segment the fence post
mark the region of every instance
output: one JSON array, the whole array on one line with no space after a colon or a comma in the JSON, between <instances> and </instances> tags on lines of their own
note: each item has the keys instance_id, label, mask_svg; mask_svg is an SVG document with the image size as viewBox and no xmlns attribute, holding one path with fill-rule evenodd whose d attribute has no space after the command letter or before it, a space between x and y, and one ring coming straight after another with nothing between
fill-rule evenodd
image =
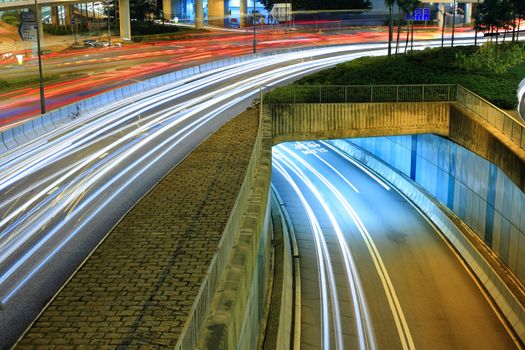
<instances>
[{"instance_id":1,"label":"fence post","mask_svg":"<svg viewBox=\"0 0 525 350\"><path fill-rule=\"evenodd\" d=\"M319 103L322 103L322 98L321 93L322 95L321 89L321 85L319 85Z\"/></svg>"},{"instance_id":2,"label":"fence post","mask_svg":"<svg viewBox=\"0 0 525 350\"><path fill-rule=\"evenodd\" d=\"M396 102L399 102L399 85L396 85Z\"/></svg>"},{"instance_id":3,"label":"fence post","mask_svg":"<svg viewBox=\"0 0 525 350\"><path fill-rule=\"evenodd\" d=\"M447 101L450 101L450 85L448 85L447 90Z\"/></svg>"},{"instance_id":4,"label":"fence post","mask_svg":"<svg viewBox=\"0 0 525 350\"><path fill-rule=\"evenodd\" d=\"M422 89L422 102L426 101L425 100L425 87L423 84Z\"/></svg>"},{"instance_id":5,"label":"fence post","mask_svg":"<svg viewBox=\"0 0 525 350\"><path fill-rule=\"evenodd\" d=\"M345 86L344 89L344 102L348 102L347 95L347 86Z\"/></svg>"}]
</instances>

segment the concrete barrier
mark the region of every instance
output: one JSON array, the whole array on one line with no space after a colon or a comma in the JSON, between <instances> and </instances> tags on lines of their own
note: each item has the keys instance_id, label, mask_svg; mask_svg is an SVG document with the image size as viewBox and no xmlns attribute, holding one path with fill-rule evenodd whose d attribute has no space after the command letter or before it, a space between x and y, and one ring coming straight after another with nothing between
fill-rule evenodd
<instances>
[{"instance_id":1,"label":"concrete barrier","mask_svg":"<svg viewBox=\"0 0 525 350\"><path fill-rule=\"evenodd\" d=\"M27 139L30 140L35 138L39 136L38 135L34 129L34 124L32 120L29 121L24 123L21 126L23 129L24 134Z\"/></svg>"},{"instance_id":2,"label":"concrete barrier","mask_svg":"<svg viewBox=\"0 0 525 350\"><path fill-rule=\"evenodd\" d=\"M19 145L28 142L28 140L24 133L24 130L23 125L19 125L13 128L12 127L13 137Z\"/></svg>"},{"instance_id":3,"label":"concrete barrier","mask_svg":"<svg viewBox=\"0 0 525 350\"><path fill-rule=\"evenodd\" d=\"M13 132L13 129L8 129L2 132L3 139L3 143L10 149L17 147L18 147L19 143L15 140Z\"/></svg>"},{"instance_id":4,"label":"concrete barrier","mask_svg":"<svg viewBox=\"0 0 525 350\"><path fill-rule=\"evenodd\" d=\"M299 310L295 310L293 301L294 285L294 276L297 283L295 292L299 291L299 299L300 296L299 263L294 267L294 258L299 253L292 248L296 247L294 231L284 204L276 191L271 191L275 199L272 203L272 215L276 215L277 219L272 222L280 222L282 229L283 252L282 271L283 278L282 279L280 308L279 313L279 321L275 344L275 349L282 349L297 348L293 346L289 347L292 342L291 335L294 328L292 321L293 312L300 311L300 302L295 304ZM300 324L300 316L295 315L296 322Z\"/></svg>"},{"instance_id":5,"label":"concrete barrier","mask_svg":"<svg viewBox=\"0 0 525 350\"><path fill-rule=\"evenodd\" d=\"M392 184L413 203L436 225L452 244L487 290L522 342L525 342L525 309L500 276L484 258L476 247L471 243L462 230L468 230L467 226L458 227L458 223L451 219L452 215L447 208L441 205L416 184L409 179L366 151L348 142L336 139L333 144L367 167L380 175Z\"/></svg>"},{"instance_id":6,"label":"concrete barrier","mask_svg":"<svg viewBox=\"0 0 525 350\"><path fill-rule=\"evenodd\" d=\"M234 349L254 349L258 347L260 339L260 324L265 311L261 309L267 297L266 286L269 274L269 255L271 247L268 230L269 220L269 191L271 171L271 122L267 119L261 121L255 145L242 187L216 253L193 306L189 317L176 345L176 349ZM259 285L261 280L264 285Z\"/></svg>"},{"instance_id":7,"label":"concrete barrier","mask_svg":"<svg viewBox=\"0 0 525 350\"><path fill-rule=\"evenodd\" d=\"M37 136L40 136L46 133L48 131L44 128L43 123L43 119L41 118L36 118L32 120L31 119L32 127Z\"/></svg>"},{"instance_id":8,"label":"concrete barrier","mask_svg":"<svg viewBox=\"0 0 525 350\"><path fill-rule=\"evenodd\" d=\"M3 140L3 136L0 132L0 153L3 153L9 150L9 148L5 144Z\"/></svg>"}]
</instances>

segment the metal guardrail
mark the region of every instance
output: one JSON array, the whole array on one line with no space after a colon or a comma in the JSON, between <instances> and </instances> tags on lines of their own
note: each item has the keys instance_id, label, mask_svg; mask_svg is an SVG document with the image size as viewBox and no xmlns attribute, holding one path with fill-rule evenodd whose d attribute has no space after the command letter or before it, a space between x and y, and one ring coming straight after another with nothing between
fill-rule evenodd
<instances>
[{"instance_id":1,"label":"metal guardrail","mask_svg":"<svg viewBox=\"0 0 525 350\"><path fill-rule=\"evenodd\" d=\"M521 150L525 150L525 125L520 121L514 118L510 115L471 91L461 86L458 86L457 91L457 101L472 111L485 121L511 139Z\"/></svg>"},{"instance_id":2,"label":"metal guardrail","mask_svg":"<svg viewBox=\"0 0 525 350\"><path fill-rule=\"evenodd\" d=\"M350 85L346 86L320 85L293 85L282 87L264 87L261 92L264 94L264 102L269 104L282 103L332 103L401 102L456 101L457 85L449 84L437 85Z\"/></svg>"}]
</instances>

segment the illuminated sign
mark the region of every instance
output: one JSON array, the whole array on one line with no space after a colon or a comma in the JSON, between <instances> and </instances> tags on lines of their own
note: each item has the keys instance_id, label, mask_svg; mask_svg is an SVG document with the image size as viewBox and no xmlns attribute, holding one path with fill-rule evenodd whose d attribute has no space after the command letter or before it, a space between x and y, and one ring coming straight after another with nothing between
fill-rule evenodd
<instances>
[{"instance_id":1,"label":"illuminated sign","mask_svg":"<svg viewBox=\"0 0 525 350\"><path fill-rule=\"evenodd\" d=\"M430 21L430 9L428 8L416 8L412 14L412 15L407 14L406 17L407 20L422 21Z\"/></svg>"}]
</instances>

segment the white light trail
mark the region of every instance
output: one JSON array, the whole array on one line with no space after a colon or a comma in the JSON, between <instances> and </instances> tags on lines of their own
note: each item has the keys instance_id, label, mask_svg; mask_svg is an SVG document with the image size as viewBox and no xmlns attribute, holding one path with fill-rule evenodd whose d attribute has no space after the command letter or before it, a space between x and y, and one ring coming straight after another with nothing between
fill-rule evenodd
<instances>
[{"instance_id":1,"label":"white light trail","mask_svg":"<svg viewBox=\"0 0 525 350\"><path fill-rule=\"evenodd\" d=\"M320 300L321 306L321 344L323 344L323 349L330 349L330 331L329 324L327 280L326 275L327 271L332 272L330 276L330 290L333 291L336 287L330 260L327 254L327 249L323 234L318 221L313 211L298 186L290 175L278 161L274 158L273 164L278 171L287 181L292 187L299 198L307 214L311 228L312 228L318 264L318 269L320 280L320 284L321 296ZM334 307L333 315L339 315L339 309ZM334 302L338 304L337 296L332 296ZM341 327L339 322L338 329Z\"/></svg>"},{"instance_id":2,"label":"white light trail","mask_svg":"<svg viewBox=\"0 0 525 350\"><path fill-rule=\"evenodd\" d=\"M152 159L143 168L153 167L158 158L147 151L165 138L176 144L177 140L166 136L171 131L199 119L198 115L215 116L225 109L221 106L232 106L231 101L241 101L237 97L247 98L257 93L259 87L276 84L295 77L365 55L380 55L385 53L384 44L367 44L321 48L263 57L210 71L187 78L163 88L139 94L120 103L121 108L79 119L48 133L32 142L2 155L0 159L0 191L2 198L0 221L0 290L6 282L11 285L19 283L19 278L14 277L16 270L22 267L30 272L23 277L24 282L34 274L50 256L46 251L52 251L55 255L61 245L44 248L52 239L43 233L55 232L69 224L79 215L91 217L91 214L80 213L79 208L98 213L103 206L90 208L103 193L98 190L120 181L125 181L125 177L135 178L135 174L141 171L127 167L126 162L132 162L143 154L150 154ZM72 239L73 233L62 232L63 237L52 238L60 242ZM182 138L190 137L192 131L186 129L185 133L173 133ZM212 92L205 92L216 86L224 86ZM8 266L7 262L16 257L17 261ZM173 105L167 111L162 105ZM234 83L227 84L233 77L237 79ZM192 94L200 95L191 99ZM20 288L18 284L13 293Z\"/></svg>"},{"instance_id":3,"label":"white light trail","mask_svg":"<svg viewBox=\"0 0 525 350\"><path fill-rule=\"evenodd\" d=\"M403 348L404 349L416 349L412 337L403 312L385 265L371 236L364 224L346 198L329 180L302 158L289 149L282 145L277 146L282 149L313 174L323 183L327 186L332 194L335 195L347 213L352 219L356 225L373 259L376 270L381 280L386 295L388 299L390 308L395 321Z\"/></svg>"},{"instance_id":4,"label":"white light trail","mask_svg":"<svg viewBox=\"0 0 525 350\"><path fill-rule=\"evenodd\" d=\"M293 154L286 146L282 145L275 146L280 152L280 158L305 184L312 193L313 193L327 215L331 224L334 229L339 244L339 248L343 257L346 275L354 308L353 314L356 318L357 337L360 349L375 349L375 344L372 327L363 288L361 284L355 261L345 240L344 235L330 207L317 187L313 184L305 173L287 156L283 153Z\"/></svg>"}]
</instances>

